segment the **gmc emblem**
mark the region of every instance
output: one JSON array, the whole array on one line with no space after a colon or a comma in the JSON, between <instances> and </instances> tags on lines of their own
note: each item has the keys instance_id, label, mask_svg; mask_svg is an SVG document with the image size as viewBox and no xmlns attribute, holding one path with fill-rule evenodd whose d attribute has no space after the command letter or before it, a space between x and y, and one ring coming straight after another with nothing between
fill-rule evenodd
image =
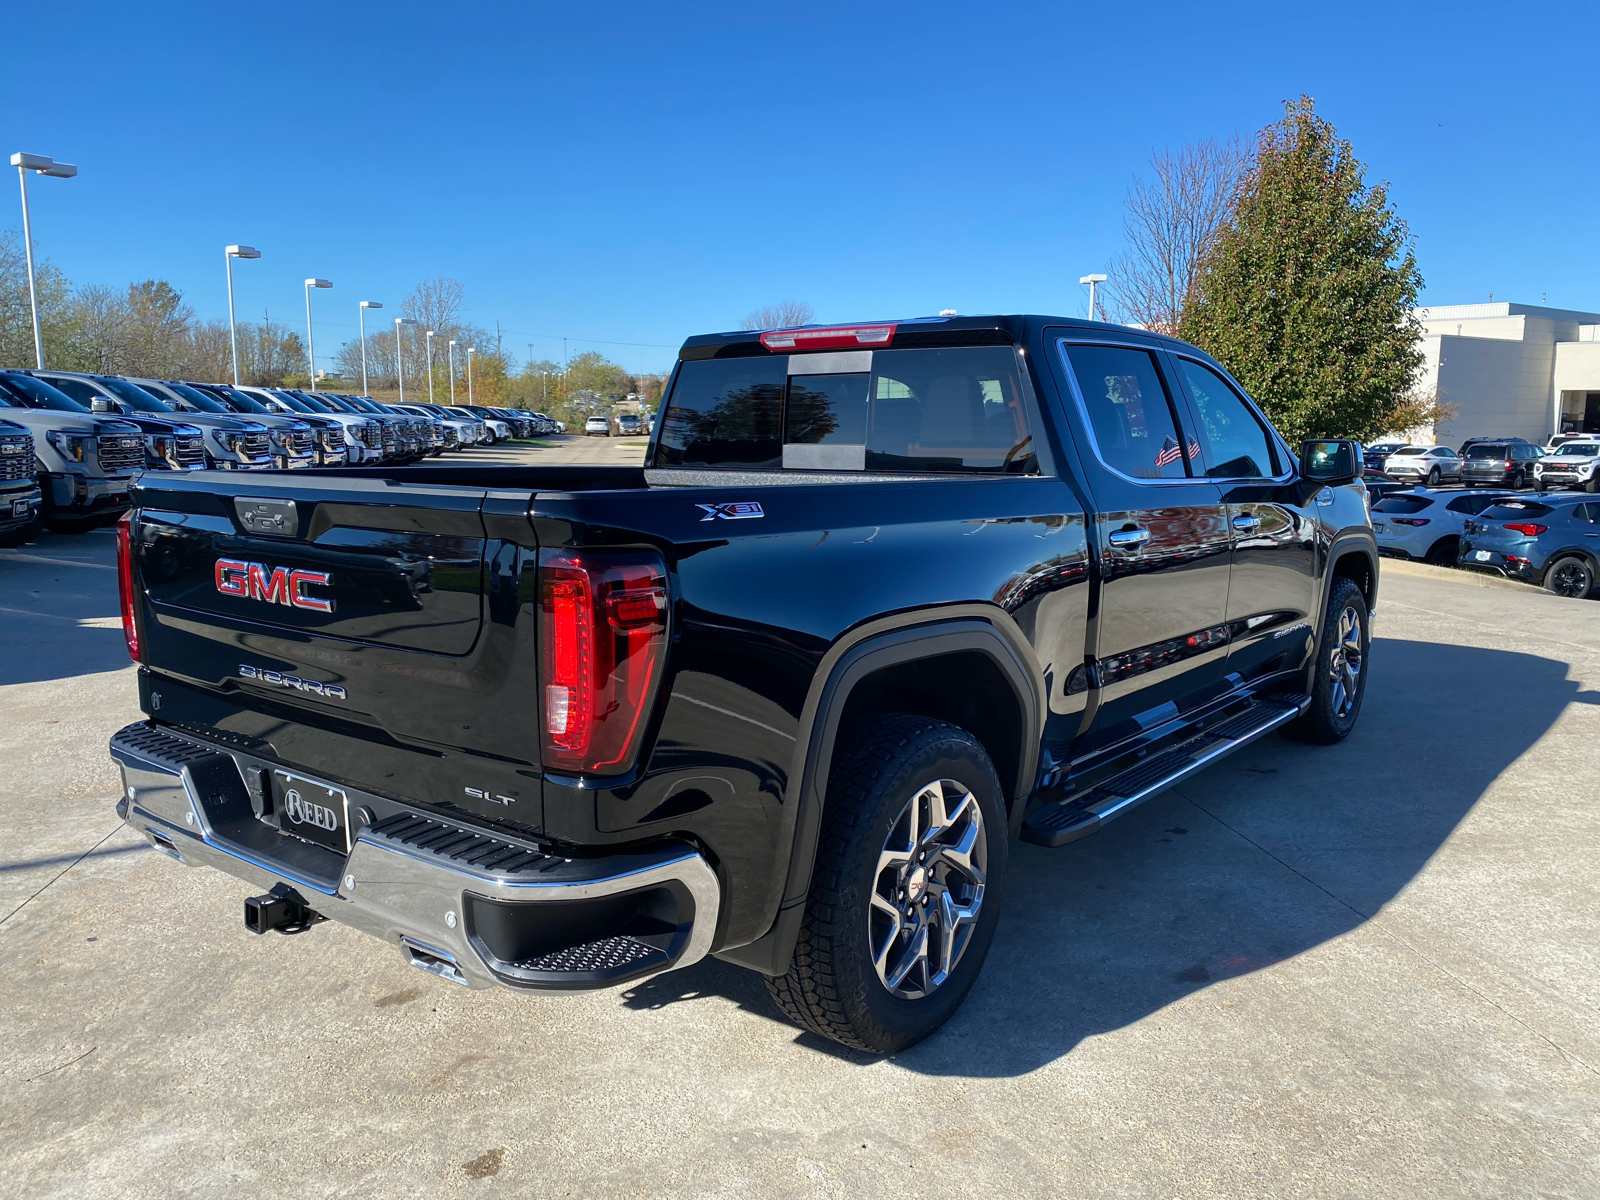
<instances>
[{"instance_id":1,"label":"gmc emblem","mask_svg":"<svg viewBox=\"0 0 1600 1200\"><path fill-rule=\"evenodd\" d=\"M264 601L301 609L326 613L333 611L333 601L306 595L303 589L308 586L331 587L330 573L282 567L269 569L265 564L219 558L215 565L215 588L221 594Z\"/></svg>"}]
</instances>

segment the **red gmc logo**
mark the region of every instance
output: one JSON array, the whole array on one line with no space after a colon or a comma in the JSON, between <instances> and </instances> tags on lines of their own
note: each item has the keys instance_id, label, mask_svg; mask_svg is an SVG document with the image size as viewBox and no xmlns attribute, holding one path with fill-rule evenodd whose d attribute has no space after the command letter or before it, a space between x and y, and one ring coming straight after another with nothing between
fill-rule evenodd
<instances>
[{"instance_id":1,"label":"red gmc logo","mask_svg":"<svg viewBox=\"0 0 1600 1200\"><path fill-rule=\"evenodd\" d=\"M270 569L265 564L220 558L215 565L215 586L219 593L324 613L333 611L333 601L305 595L303 588L310 586L331 586L330 573L280 567Z\"/></svg>"}]
</instances>

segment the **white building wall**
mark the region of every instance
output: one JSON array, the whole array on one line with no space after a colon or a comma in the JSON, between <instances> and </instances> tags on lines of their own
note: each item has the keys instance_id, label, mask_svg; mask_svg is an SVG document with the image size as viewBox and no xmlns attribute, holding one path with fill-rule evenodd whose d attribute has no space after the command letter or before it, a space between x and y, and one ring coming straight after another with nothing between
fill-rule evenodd
<instances>
[{"instance_id":1,"label":"white building wall","mask_svg":"<svg viewBox=\"0 0 1600 1200\"><path fill-rule=\"evenodd\" d=\"M1470 437L1492 436L1521 437L1542 443L1549 435L1553 423L1552 384L1556 345L1553 341L1512 341L1496 338L1451 336L1424 339L1424 354L1432 348L1437 357L1429 374L1438 391L1438 399L1455 410L1455 417L1437 424L1433 432L1437 443L1456 446Z\"/></svg>"}]
</instances>

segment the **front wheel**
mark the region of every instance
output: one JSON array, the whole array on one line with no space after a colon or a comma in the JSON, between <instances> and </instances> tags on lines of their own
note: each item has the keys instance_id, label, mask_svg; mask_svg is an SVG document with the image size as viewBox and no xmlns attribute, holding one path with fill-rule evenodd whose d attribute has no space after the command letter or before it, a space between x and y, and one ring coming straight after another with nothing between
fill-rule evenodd
<instances>
[{"instance_id":1,"label":"front wheel","mask_svg":"<svg viewBox=\"0 0 1600 1200\"><path fill-rule=\"evenodd\" d=\"M767 980L770 993L787 1017L803 1028L859 1050L880 1054L896 1052L928 1036L954 1013L977 977L992 940L998 917L1008 849L1008 830L1001 786L984 746L965 729L929 718L887 713L858 728L835 760L803 924L788 972Z\"/></svg>"},{"instance_id":2,"label":"front wheel","mask_svg":"<svg viewBox=\"0 0 1600 1200\"><path fill-rule=\"evenodd\" d=\"M1594 573L1584 560L1572 557L1557 560L1546 573L1543 585L1546 590L1557 595L1573 598L1585 598L1594 587Z\"/></svg>"},{"instance_id":3,"label":"front wheel","mask_svg":"<svg viewBox=\"0 0 1600 1200\"><path fill-rule=\"evenodd\" d=\"M1353 579L1341 578L1334 583L1313 665L1313 683L1310 705L1302 715L1283 729L1286 735L1297 740L1330 745L1344 739L1354 727L1364 695L1367 673L1365 669L1369 645L1368 612L1364 595Z\"/></svg>"}]
</instances>

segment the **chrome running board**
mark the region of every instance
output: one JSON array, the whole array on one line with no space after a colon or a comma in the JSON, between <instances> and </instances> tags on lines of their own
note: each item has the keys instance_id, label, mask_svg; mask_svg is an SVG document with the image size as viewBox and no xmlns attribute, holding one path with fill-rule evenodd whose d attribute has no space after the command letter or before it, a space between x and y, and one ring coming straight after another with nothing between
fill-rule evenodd
<instances>
[{"instance_id":1,"label":"chrome running board","mask_svg":"<svg viewBox=\"0 0 1600 1200\"><path fill-rule=\"evenodd\" d=\"M1107 780L1059 800L1041 806L1026 818L1020 830L1023 841L1056 848L1090 835L1110 821L1269 732L1297 718L1310 703L1310 698L1253 700L1248 707L1170 747L1152 754Z\"/></svg>"}]
</instances>

